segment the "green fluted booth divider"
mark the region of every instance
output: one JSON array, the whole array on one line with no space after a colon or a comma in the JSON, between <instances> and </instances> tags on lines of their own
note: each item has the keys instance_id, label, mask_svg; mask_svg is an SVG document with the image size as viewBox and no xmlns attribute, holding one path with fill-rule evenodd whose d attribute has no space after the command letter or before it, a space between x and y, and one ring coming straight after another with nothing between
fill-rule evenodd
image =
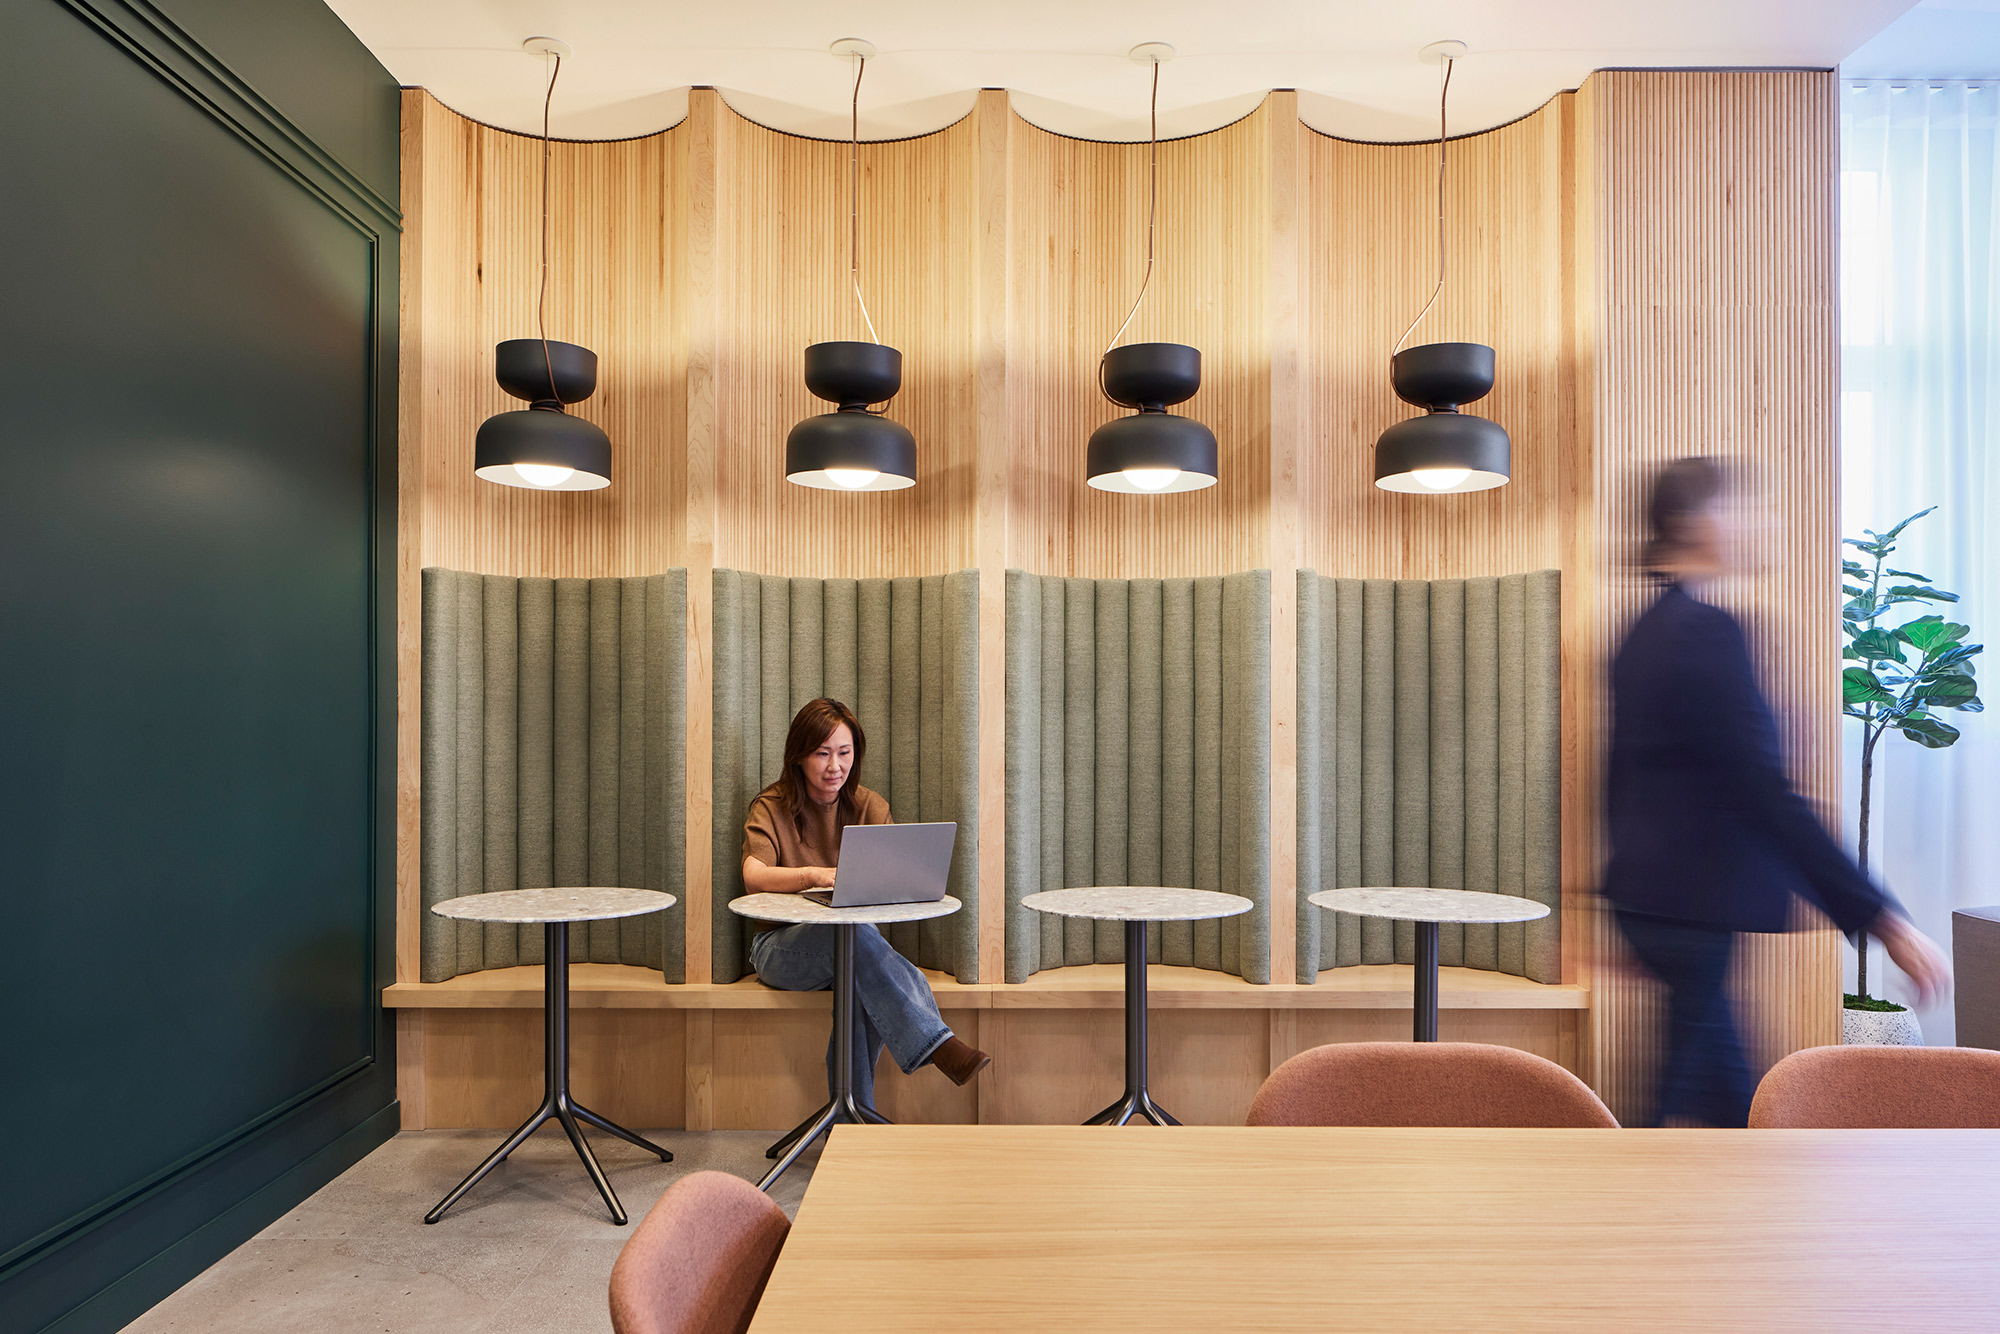
<instances>
[{"instance_id":1,"label":"green fluted booth divider","mask_svg":"<svg viewBox=\"0 0 2000 1334\"><path fill-rule=\"evenodd\" d=\"M1248 914L1219 921L1165 924L1149 928L1149 961L1230 971L1258 984L1270 982L1270 573L1262 570L1196 579L1087 579L1009 572L1006 577L1006 974L1015 983L1044 968L1123 960L1122 926L1044 916L1021 906L1023 896L1050 888L1125 884L1183 886L1239 894L1255 904Z\"/></svg>"},{"instance_id":2,"label":"green fluted booth divider","mask_svg":"<svg viewBox=\"0 0 2000 1334\"><path fill-rule=\"evenodd\" d=\"M422 571L421 980L431 982L482 969L544 962L541 927L457 922L428 912L430 905L461 895L525 888L596 885L654 889L685 898L686 570L629 578L517 578L430 568ZM685 917L679 904L667 912L586 925L571 932L572 961L634 964L660 969L669 982L685 981Z\"/></svg>"},{"instance_id":3,"label":"green fluted booth divider","mask_svg":"<svg viewBox=\"0 0 2000 1334\"><path fill-rule=\"evenodd\" d=\"M1414 926L1327 912L1304 901L1322 889L1359 886L1429 886L1511 894L1551 905L1551 916L1526 924L1440 926L1440 964L1488 969L1552 983L1560 980L1561 574L1554 570L1490 578L1436 581L1335 579L1302 569L1298 575L1298 981L1310 984L1322 967L1414 961Z\"/></svg>"},{"instance_id":4,"label":"green fluted booth divider","mask_svg":"<svg viewBox=\"0 0 2000 1334\"><path fill-rule=\"evenodd\" d=\"M885 796L898 822L952 820L959 825L948 888L965 906L952 917L886 927L883 934L918 965L951 973L964 983L978 979L978 571L879 580L789 578L718 569L714 571L713 868L712 949L715 980L732 982L748 972L746 926L727 906L744 892L741 877L742 823L750 802L778 776L790 721L802 703L826 695L853 707L867 734L868 751L860 781Z\"/></svg>"}]
</instances>

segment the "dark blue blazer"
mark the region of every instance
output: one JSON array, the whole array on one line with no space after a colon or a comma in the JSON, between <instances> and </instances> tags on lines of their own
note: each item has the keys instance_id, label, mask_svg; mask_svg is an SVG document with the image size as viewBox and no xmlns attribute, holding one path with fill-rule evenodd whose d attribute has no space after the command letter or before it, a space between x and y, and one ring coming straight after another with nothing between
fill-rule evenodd
<instances>
[{"instance_id":1,"label":"dark blue blazer","mask_svg":"<svg viewBox=\"0 0 2000 1334\"><path fill-rule=\"evenodd\" d=\"M1787 929L1791 895L1802 895L1850 933L1869 924L1891 901L1864 876L1787 782L1773 718L1757 683L1742 631L1729 614L1670 585L1634 625L1615 658L1612 674L1614 724L1606 790L1611 853L1602 893L1619 909L1739 931L1776 932Z\"/></svg>"}]
</instances>

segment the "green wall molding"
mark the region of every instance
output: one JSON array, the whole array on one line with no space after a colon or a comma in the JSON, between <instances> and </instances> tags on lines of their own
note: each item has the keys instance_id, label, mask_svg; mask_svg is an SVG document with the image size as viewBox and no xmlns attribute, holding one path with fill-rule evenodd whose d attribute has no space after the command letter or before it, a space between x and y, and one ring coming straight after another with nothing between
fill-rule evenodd
<instances>
[{"instance_id":1,"label":"green wall molding","mask_svg":"<svg viewBox=\"0 0 2000 1334\"><path fill-rule=\"evenodd\" d=\"M322 146L161 9L142 0L55 0L193 103L370 235L400 231L402 214L395 199L387 197Z\"/></svg>"},{"instance_id":2,"label":"green wall molding","mask_svg":"<svg viewBox=\"0 0 2000 1334\"><path fill-rule=\"evenodd\" d=\"M1006 980L1020 983L1039 969L1124 959L1120 925L1049 917L1019 906L1023 896L1050 888L1124 884L1183 886L1239 894L1256 906L1237 918L1149 927L1149 960L1233 972L1254 983L1270 982L1270 699L1271 575L1265 570L1194 579L1093 579L1039 576L1012 569L1006 574Z\"/></svg>"},{"instance_id":3,"label":"green wall molding","mask_svg":"<svg viewBox=\"0 0 2000 1334\"><path fill-rule=\"evenodd\" d=\"M1298 575L1298 981L1310 984L1322 967L1414 961L1412 925L1329 913L1305 901L1321 889L1361 886L1428 886L1513 894L1552 906L1549 917L1525 924L1441 926L1440 963L1499 971L1550 983L1561 981L1561 592L1559 571L1439 581L1335 579L1302 569Z\"/></svg>"},{"instance_id":4,"label":"green wall molding","mask_svg":"<svg viewBox=\"0 0 2000 1334\"><path fill-rule=\"evenodd\" d=\"M52 1013L22 1047L22 1078L46 1099L19 1128L5 1173L18 1192L0 1266L0 1328L115 1329L277 1216L320 1183L298 1169L394 1120L393 1023L378 1001L393 964L398 187L394 81L317 0L268 0L230 34L226 61L189 34L177 0L33 0L10 11L8 179L15 192L0 218L16 267L8 357L43 393L16 437L29 470L8 518L9 566L38 589L18 605L11 662L17 755L33 768L53 735L33 720L62 720L66 785L13 805L24 826L11 845L27 893L59 856L63 893L41 895L48 939L88 938L101 969L80 995L58 950L21 979ZM306 132L282 80L267 99L243 73L315 62L325 70ZM137 1087L154 1090L142 1121L108 1133L101 1120ZM364 181L316 133L373 164ZM85 801L93 832L79 841L72 817Z\"/></svg>"},{"instance_id":5,"label":"green wall molding","mask_svg":"<svg viewBox=\"0 0 2000 1334\"><path fill-rule=\"evenodd\" d=\"M422 571L422 981L434 983L472 970L542 963L544 934L540 926L453 921L427 910L436 903L465 894L554 886L612 885L665 891L685 899L686 570L623 578L520 578L429 568ZM582 925L571 933L571 961L633 964L658 969L669 982L685 981L684 906L664 912Z\"/></svg>"}]
</instances>

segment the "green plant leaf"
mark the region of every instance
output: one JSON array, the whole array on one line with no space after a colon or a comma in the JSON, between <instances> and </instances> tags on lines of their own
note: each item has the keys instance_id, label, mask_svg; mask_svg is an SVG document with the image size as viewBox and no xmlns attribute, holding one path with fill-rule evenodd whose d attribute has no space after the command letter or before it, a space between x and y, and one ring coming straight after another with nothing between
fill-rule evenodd
<instances>
[{"instance_id":1,"label":"green plant leaf","mask_svg":"<svg viewBox=\"0 0 2000 1334\"><path fill-rule=\"evenodd\" d=\"M1872 628L1854 634L1851 639L1851 650L1863 660L1892 660L1902 664L1905 660L1902 643L1893 632L1882 628Z\"/></svg>"},{"instance_id":2,"label":"green plant leaf","mask_svg":"<svg viewBox=\"0 0 2000 1334\"><path fill-rule=\"evenodd\" d=\"M1892 596L1885 593L1876 600L1874 614L1878 619L1892 608L1901 605L1920 605L1929 600L1908 596Z\"/></svg>"},{"instance_id":3,"label":"green plant leaf","mask_svg":"<svg viewBox=\"0 0 2000 1334\"><path fill-rule=\"evenodd\" d=\"M1924 586L1904 584L1892 586L1887 592L1893 597L1904 599L1917 599L1957 603L1959 599L1957 594Z\"/></svg>"},{"instance_id":4,"label":"green plant leaf","mask_svg":"<svg viewBox=\"0 0 2000 1334\"><path fill-rule=\"evenodd\" d=\"M1855 561L1843 559L1842 564L1843 573L1858 578L1871 578L1873 573L1869 567ZM1897 572L1891 571L1892 574Z\"/></svg>"},{"instance_id":5,"label":"green plant leaf","mask_svg":"<svg viewBox=\"0 0 2000 1334\"><path fill-rule=\"evenodd\" d=\"M1925 583L1933 582L1929 576L1909 571L1889 568L1882 571L1888 575L1910 579Z\"/></svg>"},{"instance_id":6,"label":"green plant leaf","mask_svg":"<svg viewBox=\"0 0 2000 1334\"><path fill-rule=\"evenodd\" d=\"M1924 666L1926 670L1949 669L1975 675L1975 666L1969 660L1983 651L1983 644L1959 644L1937 652L1933 655L1927 655Z\"/></svg>"},{"instance_id":7,"label":"green plant leaf","mask_svg":"<svg viewBox=\"0 0 2000 1334\"><path fill-rule=\"evenodd\" d=\"M1869 554L1880 557L1887 553L1877 544L1852 538L1843 539L1845 544L1853 546Z\"/></svg>"},{"instance_id":8,"label":"green plant leaf","mask_svg":"<svg viewBox=\"0 0 2000 1334\"><path fill-rule=\"evenodd\" d=\"M1927 717L1918 718L1913 717L1902 721L1899 729L1903 736L1927 748L1945 748L1953 744L1961 736L1957 729L1939 720Z\"/></svg>"},{"instance_id":9,"label":"green plant leaf","mask_svg":"<svg viewBox=\"0 0 2000 1334\"><path fill-rule=\"evenodd\" d=\"M1957 646L1970 631L1969 626L1944 621L1941 616L1934 614L1913 619L1893 631L1901 639L1928 654L1934 650L1942 650Z\"/></svg>"},{"instance_id":10,"label":"green plant leaf","mask_svg":"<svg viewBox=\"0 0 2000 1334\"><path fill-rule=\"evenodd\" d=\"M1933 505L1908 516L1884 534L1875 534L1870 530L1863 530L1883 541L1892 540L1899 535L1911 524L1935 511L1937 506Z\"/></svg>"},{"instance_id":11,"label":"green plant leaf","mask_svg":"<svg viewBox=\"0 0 2000 1334\"><path fill-rule=\"evenodd\" d=\"M1850 667L1843 670L1843 701L1850 704L1893 704L1897 702L1896 697L1882 685L1875 675L1864 667Z\"/></svg>"},{"instance_id":12,"label":"green plant leaf","mask_svg":"<svg viewBox=\"0 0 2000 1334\"><path fill-rule=\"evenodd\" d=\"M1915 688L1912 698L1925 701L1932 707L1961 707L1961 701L1977 699L1977 683L1969 676L1955 673L1924 679Z\"/></svg>"},{"instance_id":13,"label":"green plant leaf","mask_svg":"<svg viewBox=\"0 0 2000 1334\"><path fill-rule=\"evenodd\" d=\"M1873 597L1863 596L1852 599L1843 606L1842 616L1845 621L1860 622L1868 620L1878 613Z\"/></svg>"}]
</instances>

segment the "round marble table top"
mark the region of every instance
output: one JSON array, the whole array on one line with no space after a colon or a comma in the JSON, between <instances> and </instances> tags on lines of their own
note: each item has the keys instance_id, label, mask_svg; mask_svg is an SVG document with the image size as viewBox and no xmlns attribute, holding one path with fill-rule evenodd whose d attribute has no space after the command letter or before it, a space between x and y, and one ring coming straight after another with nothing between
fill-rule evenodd
<instances>
[{"instance_id":1,"label":"round marble table top","mask_svg":"<svg viewBox=\"0 0 2000 1334\"><path fill-rule=\"evenodd\" d=\"M883 924L924 920L948 915L959 910L962 905L958 899L948 895L937 901L838 908L827 907L795 893L762 893L741 896L728 902L729 909L738 915L757 920L793 924Z\"/></svg>"},{"instance_id":2,"label":"round marble table top","mask_svg":"<svg viewBox=\"0 0 2000 1334\"><path fill-rule=\"evenodd\" d=\"M1501 923L1533 920L1549 915L1549 906L1518 897L1486 892L1431 888L1368 887L1329 890L1310 895L1307 901L1317 906L1361 916L1411 921L1449 923Z\"/></svg>"},{"instance_id":3,"label":"round marble table top","mask_svg":"<svg viewBox=\"0 0 2000 1334\"><path fill-rule=\"evenodd\" d=\"M1073 888L1045 891L1025 896L1020 904L1032 910L1067 917L1114 921L1189 921L1231 917L1248 911L1254 906L1251 900L1233 894L1174 887L1105 886Z\"/></svg>"},{"instance_id":4,"label":"round marble table top","mask_svg":"<svg viewBox=\"0 0 2000 1334\"><path fill-rule=\"evenodd\" d=\"M431 911L448 918L491 922L542 923L601 920L641 915L670 908L678 901L673 894L623 887L557 887L475 894L443 901L432 906Z\"/></svg>"}]
</instances>

